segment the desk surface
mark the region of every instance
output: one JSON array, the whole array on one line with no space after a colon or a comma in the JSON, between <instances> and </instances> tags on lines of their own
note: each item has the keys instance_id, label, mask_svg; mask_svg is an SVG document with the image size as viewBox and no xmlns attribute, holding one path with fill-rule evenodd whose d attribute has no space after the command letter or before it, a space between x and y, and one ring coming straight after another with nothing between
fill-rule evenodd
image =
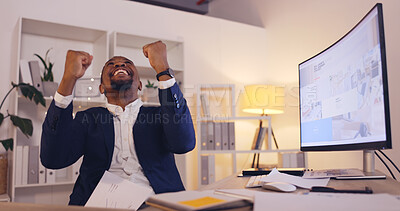
<instances>
[{"instance_id":1,"label":"desk surface","mask_svg":"<svg viewBox=\"0 0 400 211\"><path fill-rule=\"evenodd\" d=\"M332 179L329 181L328 186L338 189L363 189L367 186L371 188L374 193L388 193L394 195L400 195L400 182L397 181L389 177L385 179L375 179L353 180L338 180ZM221 189L235 189L244 188L248 181L250 177L237 177L236 175L232 175L228 177L209 185L204 186L198 189L200 190ZM307 192L310 190L298 188L295 193ZM254 188L257 190L268 191L261 188Z\"/></svg>"},{"instance_id":2,"label":"desk surface","mask_svg":"<svg viewBox=\"0 0 400 211\"><path fill-rule=\"evenodd\" d=\"M357 180L337 180L331 179L327 186L329 186L340 189L362 189L366 186L371 187L374 193L388 193L394 195L400 195L400 182L395 181L391 177L386 179ZM0 205L0 210L9 211L52 211L56 210L63 211L89 211L93 210L100 211L105 211L110 209L89 208L85 207L69 206L47 205L12 203L2 202ZM244 188L248 181L250 177L237 177L236 174L228 177L209 185L201 187L199 190L226 189L237 189ZM153 207L146 207L143 211L147 211L160 210ZM309 192L307 190L298 188L295 193ZM253 210L250 206L249 208L236 209L239 210ZM269 191L259 188L254 188L261 191Z\"/></svg>"}]
</instances>

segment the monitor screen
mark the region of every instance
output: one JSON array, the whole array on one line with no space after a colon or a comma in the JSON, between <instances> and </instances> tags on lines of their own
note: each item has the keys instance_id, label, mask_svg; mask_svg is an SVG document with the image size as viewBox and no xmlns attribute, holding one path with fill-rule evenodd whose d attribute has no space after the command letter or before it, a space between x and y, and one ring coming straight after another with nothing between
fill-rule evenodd
<instances>
[{"instance_id":1,"label":"monitor screen","mask_svg":"<svg viewBox=\"0 0 400 211\"><path fill-rule=\"evenodd\" d=\"M382 149L391 148L391 141L388 94L387 73L383 25L382 4L377 4L357 25L338 41L317 55L299 64L300 137L302 151L326 151L368 149Z\"/></svg>"}]
</instances>

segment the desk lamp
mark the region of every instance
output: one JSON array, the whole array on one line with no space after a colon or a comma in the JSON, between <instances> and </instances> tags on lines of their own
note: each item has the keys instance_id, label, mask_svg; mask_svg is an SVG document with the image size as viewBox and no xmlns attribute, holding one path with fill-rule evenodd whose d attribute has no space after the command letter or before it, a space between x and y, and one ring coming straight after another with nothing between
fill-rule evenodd
<instances>
[{"instance_id":1,"label":"desk lamp","mask_svg":"<svg viewBox=\"0 0 400 211\"><path fill-rule=\"evenodd\" d=\"M284 86L262 85L246 85L245 88L246 99L242 111L249 113L258 114L262 116L266 116L276 114L280 114L284 113ZM253 159L252 168L259 168L259 153L255 153ZM278 150L278 145L271 125L271 134L273 138L276 147ZM263 121L260 118L259 127L258 131L262 131L262 125ZM255 164L257 158L257 162L255 166Z\"/></svg>"}]
</instances>

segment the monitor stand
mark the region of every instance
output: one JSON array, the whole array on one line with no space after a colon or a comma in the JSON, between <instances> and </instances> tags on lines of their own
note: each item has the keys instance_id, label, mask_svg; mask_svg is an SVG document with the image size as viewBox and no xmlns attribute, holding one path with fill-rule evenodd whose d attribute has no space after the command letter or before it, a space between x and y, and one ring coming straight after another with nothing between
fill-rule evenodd
<instances>
[{"instance_id":1,"label":"monitor stand","mask_svg":"<svg viewBox=\"0 0 400 211\"><path fill-rule=\"evenodd\" d=\"M335 179L347 180L351 180L358 179L356 180L363 179L386 179L386 175L380 172L375 170L375 154L374 150L364 150L363 153L363 170L364 176L339 177L335 177Z\"/></svg>"}]
</instances>

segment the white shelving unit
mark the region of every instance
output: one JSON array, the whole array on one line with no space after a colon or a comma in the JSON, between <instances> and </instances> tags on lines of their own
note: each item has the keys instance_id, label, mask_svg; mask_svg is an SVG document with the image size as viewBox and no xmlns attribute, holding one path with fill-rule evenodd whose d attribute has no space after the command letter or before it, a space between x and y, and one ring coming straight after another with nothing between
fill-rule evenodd
<instances>
[{"instance_id":1,"label":"white shelving unit","mask_svg":"<svg viewBox=\"0 0 400 211\"><path fill-rule=\"evenodd\" d=\"M91 66L85 73L85 77L99 76L103 65L109 56L109 37L107 31L63 24L22 17L19 21L18 26L18 43L16 59L18 69L20 59L31 60L38 60L34 55L36 53L43 56L48 49L52 48L50 55L51 59L54 64L53 71L55 82L60 82L64 70L65 56L68 49L77 49L93 53L94 59ZM28 184L17 184L16 179L17 175L16 166L17 155L16 150L17 146L25 145L36 146L40 146L41 128L48 106L53 98L46 98L46 108L39 105L37 106L23 97L18 96L17 91L11 95L10 102L10 113L26 118L31 119L34 127L32 137L27 138L14 127L10 127L11 133L14 140L14 150L9 157L9 164L8 195L12 201L46 201L46 203L53 203L47 199L49 195L43 195L43 189L49 190L51 195L54 186L59 186L58 191L63 192L71 192L74 182L72 174L72 167L56 171L56 179L55 183ZM78 100L74 109L77 110L79 106L91 106L94 104L85 100ZM11 71L15 73L11 81L19 82L19 69ZM95 103L99 104L104 103L104 100L98 99ZM29 197L25 194L29 192ZM67 196L65 200L69 200Z\"/></svg>"},{"instance_id":2,"label":"white shelving unit","mask_svg":"<svg viewBox=\"0 0 400 211\"><path fill-rule=\"evenodd\" d=\"M197 124L197 139L198 161L198 182L199 188L202 184L202 177L201 156L213 156L217 154L227 154L231 155L232 163L232 174L238 173L237 166L237 154L270 153L289 152L300 151L297 149L272 149L271 136L271 116L236 116L236 110L235 85L229 84L205 84L197 86L197 116L196 120ZM222 121L225 122L250 121L250 120L254 121L255 120L260 121L258 120L266 121L268 129L267 140L267 150L255 150L239 149L235 148L234 150L206 150L202 149L201 130L201 122L213 121L216 122ZM215 90L215 89L219 90L223 89L228 90L229 94L229 106L230 104L229 112L227 112L221 116L203 116L201 110L202 110L201 99L200 95L208 90ZM215 172L215 170L209 168L216 168L212 165L208 167L208 172ZM235 142L235 146L237 146L237 142L241 141L236 138ZM237 130L235 129L235 134L237 134ZM222 100L219 99L221 104ZM248 139L252 139L252 137Z\"/></svg>"},{"instance_id":3,"label":"white shelving unit","mask_svg":"<svg viewBox=\"0 0 400 211\"><path fill-rule=\"evenodd\" d=\"M168 50L168 58L170 65L175 71L177 81L183 84L183 39L178 37L174 39L164 39L148 37L144 35L133 35L125 33L113 32L39 20L21 17L18 24L18 45L16 59L18 68L20 59L37 60L33 53L41 55L51 48L50 58L54 65L53 72L55 82L60 83L64 70L65 56L68 49L80 50L90 52L94 57L92 64L86 72L84 77L96 77L100 76L103 65L112 55L122 55L132 59L138 69L144 86L148 80L155 80L155 71L151 69L150 65L141 50L144 45L154 41L161 40L167 44ZM14 127L10 127L10 133L14 139L14 151L8 155L9 162L8 195L11 201L24 202L53 203L47 200L50 195L58 196L68 203L68 196L72 190L74 182L71 166L56 172L56 182L39 184L16 184L16 146L21 145L39 146L41 137L41 126L44 120L48 107L52 101L52 97L45 97L47 107L37 106L14 92L10 97L9 112L32 120L34 129L32 137L28 139ZM95 106L104 106L106 101L103 96L88 98L74 98L74 112ZM185 168L186 163L185 156L177 156L177 164L184 182L186 177ZM14 75L11 81L18 82L20 77L18 69L12 71ZM145 102L145 106L157 106L160 102ZM59 192L53 194L53 190Z\"/></svg>"}]
</instances>

